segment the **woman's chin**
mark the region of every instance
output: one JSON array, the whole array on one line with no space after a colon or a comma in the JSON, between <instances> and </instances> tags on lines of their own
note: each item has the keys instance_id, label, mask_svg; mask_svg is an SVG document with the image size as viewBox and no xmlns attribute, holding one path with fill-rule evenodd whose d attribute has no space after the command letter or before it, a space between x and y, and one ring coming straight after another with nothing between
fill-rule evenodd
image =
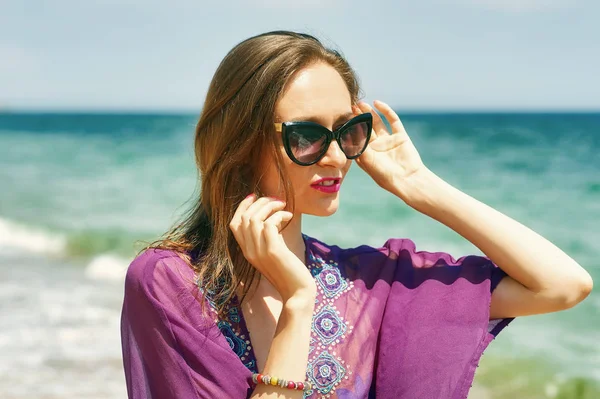
<instances>
[{"instance_id":1,"label":"woman's chin","mask_svg":"<svg viewBox=\"0 0 600 399\"><path fill-rule=\"evenodd\" d=\"M335 201L331 201L330 203L323 206L315 206L308 212L307 213L314 216L325 217L330 216L336 213L338 209L339 205L339 201L336 199Z\"/></svg>"},{"instance_id":2,"label":"woman's chin","mask_svg":"<svg viewBox=\"0 0 600 399\"><path fill-rule=\"evenodd\" d=\"M326 211L318 212L320 213L315 213L314 216L325 217L331 216L336 213L337 209L336 207L335 209Z\"/></svg>"}]
</instances>

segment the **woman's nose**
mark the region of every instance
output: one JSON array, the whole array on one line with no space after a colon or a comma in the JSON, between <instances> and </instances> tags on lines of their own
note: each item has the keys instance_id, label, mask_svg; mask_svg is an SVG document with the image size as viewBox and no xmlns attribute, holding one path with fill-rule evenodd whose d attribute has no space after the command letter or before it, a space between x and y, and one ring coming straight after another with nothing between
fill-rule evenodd
<instances>
[{"instance_id":1,"label":"woman's nose","mask_svg":"<svg viewBox=\"0 0 600 399\"><path fill-rule=\"evenodd\" d=\"M327 150L327 151L323 157L319 162L319 164L324 165L330 165L338 167L342 167L345 166L347 159L341 148L336 140L332 140Z\"/></svg>"}]
</instances>

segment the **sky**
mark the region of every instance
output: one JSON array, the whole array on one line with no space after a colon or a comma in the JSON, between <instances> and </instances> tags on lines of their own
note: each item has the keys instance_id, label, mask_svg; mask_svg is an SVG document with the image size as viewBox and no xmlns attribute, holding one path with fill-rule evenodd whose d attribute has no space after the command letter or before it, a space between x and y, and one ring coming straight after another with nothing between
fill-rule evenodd
<instances>
[{"instance_id":1,"label":"sky","mask_svg":"<svg viewBox=\"0 0 600 399\"><path fill-rule=\"evenodd\" d=\"M383 100L398 110L432 111L444 110L600 110L600 2L592 0L459 0L386 1L322 0L225 0L221 1L159 0L0 0L0 109L19 110L83 110L196 111L201 109L210 80L221 59L237 43L255 34L278 29L301 31L315 35L344 54L358 73L366 101Z\"/></svg>"}]
</instances>

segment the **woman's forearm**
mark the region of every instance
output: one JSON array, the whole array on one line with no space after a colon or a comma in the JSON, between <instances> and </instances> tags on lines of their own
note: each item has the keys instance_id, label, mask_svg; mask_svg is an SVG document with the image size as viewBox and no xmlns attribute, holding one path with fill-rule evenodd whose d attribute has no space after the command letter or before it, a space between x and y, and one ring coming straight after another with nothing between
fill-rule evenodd
<instances>
[{"instance_id":1,"label":"woman's forearm","mask_svg":"<svg viewBox=\"0 0 600 399\"><path fill-rule=\"evenodd\" d=\"M412 200L409 205L449 227L471 242L510 276L532 292L550 294L571 303L577 303L588 294L592 286L591 277L578 263L553 244L527 227L494 209L462 192L447 183L430 171L428 171L413 182Z\"/></svg>"},{"instance_id":2,"label":"woman's forearm","mask_svg":"<svg viewBox=\"0 0 600 399\"><path fill-rule=\"evenodd\" d=\"M316 294L308 294L300 297L293 298L284 303L278 322L277 327L266 362L264 370L260 373L296 382L304 382L306 378L312 319ZM279 387L259 384L253 392L252 398L271 399L279 398L294 399L300 399L304 396L302 391L284 389Z\"/></svg>"}]
</instances>

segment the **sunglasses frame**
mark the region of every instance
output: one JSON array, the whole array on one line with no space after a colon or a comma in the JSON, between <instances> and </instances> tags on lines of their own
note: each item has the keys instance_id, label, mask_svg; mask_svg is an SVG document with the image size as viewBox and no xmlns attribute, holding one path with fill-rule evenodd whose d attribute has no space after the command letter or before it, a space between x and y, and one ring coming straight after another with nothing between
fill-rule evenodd
<instances>
[{"instance_id":1,"label":"sunglasses frame","mask_svg":"<svg viewBox=\"0 0 600 399\"><path fill-rule=\"evenodd\" d=\"M275 123L275 128L277 132L281 132L285 150L289 158L295 163L301 166L310 166L320 161L326 154L334 138L347 159L357 159L366 149L370 140L372 128L373 120L371 113L364 113L354 117L333 131L315 122L305 121ZM295 126L302 126L315 128L323 132L326 138L323 152L313 161L306 163L299 161L294 155L290 143L289 136L286 132L288 128ZM359 123L367 123L367 132L365 144L358 154L350 157L346 154L342 146L341 139L341 135L350 127Z\"/></svg>"}]
</instances>

